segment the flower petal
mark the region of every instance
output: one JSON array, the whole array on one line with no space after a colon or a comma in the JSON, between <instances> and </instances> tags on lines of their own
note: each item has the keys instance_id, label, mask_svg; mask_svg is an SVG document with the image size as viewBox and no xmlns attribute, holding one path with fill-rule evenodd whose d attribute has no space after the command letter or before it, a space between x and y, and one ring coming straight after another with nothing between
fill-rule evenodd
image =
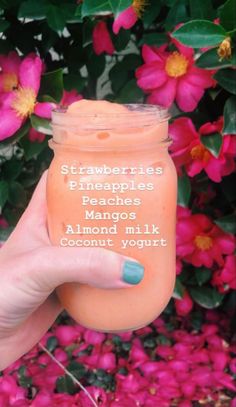
<instances>
[{"instance_id":1,"label":"flower petal","mask_svg":"<svg viewBox=\"0 0 236 407\"><path fill-rule=\"evenodd\" d=\"M158 104L163 106L166 107L170 107L175 99L176 89L177 82L176 79L169 78L167 82L161 87L151 93L151 94L148 98L148 103Z\"/></svg>"},{"instance_id":2,"label":"flower petal","mask_svg":"<svg viewBox=\"0 0 236 407\"><path fill-rule=\"evenodd\" d=\"M51 118L51 113L53 108L56 108L56 104L48 102L41 102L43 103L38 102L35 107L34 109L34 113L39 116L43 118Z\"/></svg>"},{"instance_id":3,"label":"flower petal","mask_svg":"<svg viewBox=\"0 0 236 407\"><path fill-rule=\"evenodd\" d=\"M184 79L179 80L178 83L176 94L176 100L179 107L182 111L186 112L190 112L194 110L197 106L197 105L204 93L204 90L200 87L192 85L190 82L186 81L184 76Z\"/></svg>"},{"instance_id":4,"label":"flower petal","mask_svg":"<svg viewBox=\"0 0 236 407\"><path fill-rule=\"evenodd\" d=\"M20 83L21 87L32 88L37 96L39 89L40 85L40 81L42 70L42 63L41 59L37 56L33 54L31 54L25 58L24 59L21 63L19 73Z\"/></svg>"},{"instance_id":5,"label":"flower petal","mask_svg":"<svg viewBox=\"0 0 236 407\"><path fill-rule=\"evenodd\" d=\"M211 72L208 71L194 66L191 66L185 76L185 80L192 84L192 85L197 86L204 88L208 88L212 86L213 84L212 76Z\"/></svg>"},{"instance_id":6,"label":"flower petal","mask_svg":"<svg viewBox=\"0 0 236 407\"><path fill-rule=\"evenodd\" d=\"M142 57L146 63L157 62L163 62L164 58L164 54L163 50L161 53L160 48L153 47L147 46L149 45L144 44L142 48Z\"/></svg>"},{"instance_id":7,"label":"flower petal","mask_svg":"<svg viewBox=\"0 0 236 407\"><path fill-rule=\"evenodd\" d=\"M21 62L21 60L17 53L14 50L7 55L8 56L0 55L0 66L3 72L6 73L14 73L17 75L18 75L19 69Z\"/></svg>"},{"instance_id":8,"label":"flower petal","mask_svg":"<svg viewBox=\"0 0 236 407\"><path fill-rule=\"evenodd\" d=\"M136 70L136 77L138 80L137 82L139 87L145 90L153 90L161 86L167 81L168 77L164 69L160 69L159 64L154 62L154 63L145 64L140 67Z\"/></svg>"},{"instance_id":9,"label":"flower petal","mask_svg":"<svg viewBox=\"0 0 236 407\"><path fill-rule=\"evenodd\" d=\"M13 135L21 126L23 122L22 118L16 115L15 111L12 109L2 109L0 112L1 119L0 134L0 139L1 141Z\"/></svg>"},{"instance_id":10,"label":"flower petal","mask_svg":"<svg viewBox=\"0 0 236 407\"><path fill-rule=\"evenodd\" d=\"M60 103L63 106L68 106L74 102L83 99L83 96L77 92L78 91L74 89L70 91L63 90L63 96Z\"/></svg>"},{"instance_id":11,"label":"flower petal","mask_svg":"<svg viewBox=\"0 0 236 407\"><path fill-rule=\"evenodd\" d=\"M114 21L112 29L115 34L118 34L121 27L125 29L130 29L136 22L138 18L136 13L133 7L131 6L129 7L120 13Z\"/></svg>"},{"instance_id":12,"label":"flower petal","mask_svg":"<svg viewBox=\"0 0 236 407\"><path fill-rule=\"evenodd\" d=\"M105 52L106 53L110 55L114 53L115 49L113 44L106 24L105 21L99 21L96 25L93 30L92 36L93 42L93 46L95 54L100 55Z\"/></svg>"}]
</instances>

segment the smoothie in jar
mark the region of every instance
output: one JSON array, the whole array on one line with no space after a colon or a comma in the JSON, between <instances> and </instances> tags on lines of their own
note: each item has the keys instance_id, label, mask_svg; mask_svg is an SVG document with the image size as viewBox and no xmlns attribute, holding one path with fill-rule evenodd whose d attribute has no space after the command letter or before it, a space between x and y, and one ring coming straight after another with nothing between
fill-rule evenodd
<instances>
[{"instance_id":1,"label":"smoothie in jar","mask_svg":"<svg viewBox=\"0 0 236 407\"><path fill-rule=\"evenodd\" d=\"M175 233L176 211L177 178L174 165L168 153L168 114L164 108L150 105L121 105L103 101L94 101L82 100L73 104L67 109L59 109L53 112L53 138L49 143L54 152L54 157L49 169L47 188L48 222L49 233L52 244L64 247L103 247L134 258L144 266L144 277L140 284L127 288L101 289L83 284L67 283L57 288L57 294L63 306L75 320L86 327L101 331L116 332L139 328L153 321L164 309L171 297L175 281Z\"/></svg>"}]
</instances>

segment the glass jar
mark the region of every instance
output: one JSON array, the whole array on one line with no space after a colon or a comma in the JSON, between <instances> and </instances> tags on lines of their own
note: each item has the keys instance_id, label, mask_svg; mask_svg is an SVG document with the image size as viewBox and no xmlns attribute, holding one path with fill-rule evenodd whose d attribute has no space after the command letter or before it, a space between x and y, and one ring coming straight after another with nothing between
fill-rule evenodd
<instances>
[{"instance_id":1,"label":"glass jar","mask_svg":"<svg viewBox=\"0 0 236 407\"><path fill-rule=\"evenodd\" d=\"M52 113L53 138L48 143L55 153L49 169L47 188L48 222L49 234L52 244L67 247L103 247L131 257L140 262L145 268L144 277L141 283L130 288L102 289L83 284L66 283L57 288L57 294L63 306L76 321L84 326L98 331L115 332L138 329L150 323L160 314L167 304L172 294L175 282L176 267L175 258L175 238L177 179L175 167L168 153L169 140L168 135L168 112L163 108L152 105L123 105L127 109L115 114L107 113L71 115L66 109L58 109Z\"/></svg>"}]
</instances>

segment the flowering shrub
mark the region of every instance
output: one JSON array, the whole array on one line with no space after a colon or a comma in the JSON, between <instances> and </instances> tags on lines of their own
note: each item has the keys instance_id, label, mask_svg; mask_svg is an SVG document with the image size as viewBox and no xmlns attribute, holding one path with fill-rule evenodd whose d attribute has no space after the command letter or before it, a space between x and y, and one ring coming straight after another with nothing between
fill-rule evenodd
<instances>
[{"instance_id":1,"label":"flowering shrub","mask_svg":"<svg viewBox=\"0 0 236 407\"><path fill-rule=\"evenodd\" d=\"M153 103L168 107L171 112L170 135L173 141L170 151L178 173L177 254L176 270L177 280L173 298L169 305L172 313L176 312L176 331L168 330L161 318L143 331L113 337L84 330L80 327L59 325L44 339L60 361L76 371L100 405L117 407L177 405L181 407L188 407L200 400L206 405L226 406L235 387L228 373L235 374L235 347L227 345L218 332L216 314L206 311L214 319L202 326L196 316L204 309L218 308L221 312L228 311L232 314L236 287L235 260L235 196L236 102L235 0L166 0L123 0L119 1L93 0L42 0L0 0L0 119L0 242L5 240L21 216L42 173L50 164L52 153L48 146L51 110L58 104L65 106L82 98L101 98L121 103ZM35 406L87 406L83 393L77 393L74 386L48 358L36 348L7 371L0 379L0 405L27 406L33 397ZM223 336L225 322L223 318L220 328ZM180 322L183 316L188 322ZM197 332L191 331L193 324Z\"/></svg>"}]
</instances>

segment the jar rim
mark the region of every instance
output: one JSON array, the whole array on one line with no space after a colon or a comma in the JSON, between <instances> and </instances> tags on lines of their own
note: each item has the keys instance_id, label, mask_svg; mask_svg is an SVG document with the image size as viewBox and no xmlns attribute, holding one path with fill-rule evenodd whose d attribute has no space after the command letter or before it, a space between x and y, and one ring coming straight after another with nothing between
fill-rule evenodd
<instances>
[{"instance_id":1,"label":"jar rim","mask_svg":"<svg viewBox=\"0 0 236 407\"><path fill-rule=\"evenodd\" d=\"M70 121L69 126L77 126L80 118L86 119L90 119L94 122L90 123L87 123L86 127L91 125L94 126L99 125L106 126L106 119L109 118L110 125L116 126L117 124L122 125L122 121L129 120L130 122L130 112L135 112L139 114L135 118L135 126L147 126L162 122L169 120L170 116L169 110L159 105L147 104L129 103L131 104L123 104L124 107L127 107L128 111L126 112L116 112L112 113L108 112L102 113L81 113L72 114L68 112L68 108L63 106L59 106L52 110L52 124L54 125L63 126L63 119L65 115ZM128 123L133 127L134 123Z\"/></svg>"}]
</instances>

